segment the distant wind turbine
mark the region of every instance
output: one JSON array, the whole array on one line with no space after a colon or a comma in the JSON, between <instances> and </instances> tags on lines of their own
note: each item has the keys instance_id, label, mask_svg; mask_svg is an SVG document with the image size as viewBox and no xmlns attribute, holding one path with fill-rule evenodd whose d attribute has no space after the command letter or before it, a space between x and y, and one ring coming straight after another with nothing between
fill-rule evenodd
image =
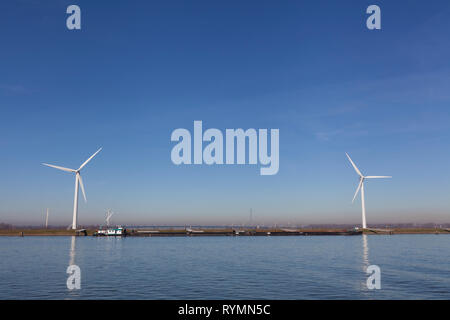
<instances>
[{"instance_id":1,"label":"distant wind turbine","mask_svg":"<svg viewBox=\"0 0 450 320\"><path fill-rule=\"evenodd\" d=\"M48 220L49 214L49 210L47 207L46 218L45 226L46 230L48 227Z\"/></svg>"},{"instance_id":2,"label":"distant wind turbine","mask_svg":"<svg viewBox=\"0 0 450 320\"><path fill-rule=\"evenodd\" d=\"M111 211L113 210L108 209L108 210L106 214L106 224L108 228L110 224L110 220L112 216L115 213Z\"/></svg>"},{"instance_id":3,"label":"distant wind turbine","mask_svg":"<svg viewBox=\"0 0 450 320\"><path fill-rule=\"evenodd\" d=\"M68 172L75 173L75 188L74 201L73 216L72 229L76 229L77 227L78 205L78 194L79 186L81 186L81 188L85 202L87 202L84 187L81 176L80 172L87 164L89 162L103 149L101 148L98 150L81 165L77 170L58 166L45 163L43 163L43 165L58 169L64 171Z\"/></svg>"},{"instance_id":4,"label":"distant wind turbine","mask_svg":"<svg viewBox=\"0 0 450 320\"><path fill-rule=\"evenodd\" d=\"M364 176L360 171L347 153L346 154L346 155L359 177L360 182L354 195L352 202L353 203L359 191L361 190L362 215L362 228L365 229L367 228L366 221L365 205L364 188L364 183L365 179L389 178L393 178L390 176Z\"/></svg>"}]
</instances>

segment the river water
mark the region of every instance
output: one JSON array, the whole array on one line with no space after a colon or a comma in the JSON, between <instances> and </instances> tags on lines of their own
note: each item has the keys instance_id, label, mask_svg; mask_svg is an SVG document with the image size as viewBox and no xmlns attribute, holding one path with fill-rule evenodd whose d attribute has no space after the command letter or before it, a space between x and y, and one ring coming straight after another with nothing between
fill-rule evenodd
<instances>
[{"instance_id":1,"label":"river water","mask_svg":"<svg viewBox=\"0 0 450 320\"><path fill-rule=\"evenodd\" d=\"M450 299L450 235L431 235L310 236L234 237L156 237L146 238L130 237L126 238L84 237L0 237L0 299ZM368 290L366 269L370 265L377 265L380 269L380 279L381 289ZM67 269L69 265L77 265L80 269L80 289L69 290L66 283L69 276Z\"/></svg>"}]
</instances>

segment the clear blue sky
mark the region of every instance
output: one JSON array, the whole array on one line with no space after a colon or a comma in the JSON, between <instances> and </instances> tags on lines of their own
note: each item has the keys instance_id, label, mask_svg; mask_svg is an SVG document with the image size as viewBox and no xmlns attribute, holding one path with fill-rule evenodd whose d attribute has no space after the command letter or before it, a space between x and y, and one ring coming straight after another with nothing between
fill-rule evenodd
<instances>
[{"instance_id":1,"label":"clear blue sky","mask_svg":"<svg viewBox=\"0 0 450 320\"><path fill-rule=\"evenodd\" d=\"M358 179L344 155L348 151L364 173L372 175L394 175L392 180L369 181L366 187L367 223L389 222L450 222L450 41L450 3L446 1L190 1L1 1L0 8L0 221L19 224L42 223L45 209L50 208L50 223L69 225L72 215L74 176L41 165L42 161L75 169L100 146L105 149L82 171L89 203L80 202L79 223L101 223L107 207L116 211L115 222L129 224L248 223L250 206L257 223L360 223L360 203L350 204ZM170 159L170 133L177 128L192 128L194 120L203 120L204 128L280 128L280 170L276 176L259 176L259 166L174 166ZM68 31L65 26L66 6L77 3L82 9L82 31ZM367 6L375 3L382 8L382 31L369 31L365 26Z\"/></svg>"}]
</instances>

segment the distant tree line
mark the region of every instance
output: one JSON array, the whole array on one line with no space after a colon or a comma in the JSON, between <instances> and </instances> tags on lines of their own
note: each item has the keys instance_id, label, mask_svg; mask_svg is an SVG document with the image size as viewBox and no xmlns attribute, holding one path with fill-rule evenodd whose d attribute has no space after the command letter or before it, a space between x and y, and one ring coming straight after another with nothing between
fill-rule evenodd
<instances>
[{"instance_id":1,"label":"distant tree line","mask_svg":"<svg viewBox=\"0 0 450 320\"><path fill-rule=\"evenodd\" d=\"M13 226L11 224L1 223L0 224L0 229L4 230L7 229L13 229Z\"/></svg>"}]
</instances>

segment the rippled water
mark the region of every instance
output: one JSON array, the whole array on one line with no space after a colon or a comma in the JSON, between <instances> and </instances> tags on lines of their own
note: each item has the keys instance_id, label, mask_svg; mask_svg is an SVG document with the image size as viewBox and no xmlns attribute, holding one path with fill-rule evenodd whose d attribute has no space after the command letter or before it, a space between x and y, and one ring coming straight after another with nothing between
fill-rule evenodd
<instances>
[{"instance_id":1,"label":"rippled water","mask_svg":"<svg viewBox=\"0 0 450 320\"><path fill-rule=\"evenodd\" d=\"M87 237L0 237L0 299L337 299L450 299L450 235L396 235L386 236L377 235L373 236L338 236L236 237L101 238ZM381 268L381 290L367 290L365 269L373 263ZM69 291L66 285L68 275L66 271L69 264L77 264L81 269L81 289Z\"/></svg>"}]
</instances>

